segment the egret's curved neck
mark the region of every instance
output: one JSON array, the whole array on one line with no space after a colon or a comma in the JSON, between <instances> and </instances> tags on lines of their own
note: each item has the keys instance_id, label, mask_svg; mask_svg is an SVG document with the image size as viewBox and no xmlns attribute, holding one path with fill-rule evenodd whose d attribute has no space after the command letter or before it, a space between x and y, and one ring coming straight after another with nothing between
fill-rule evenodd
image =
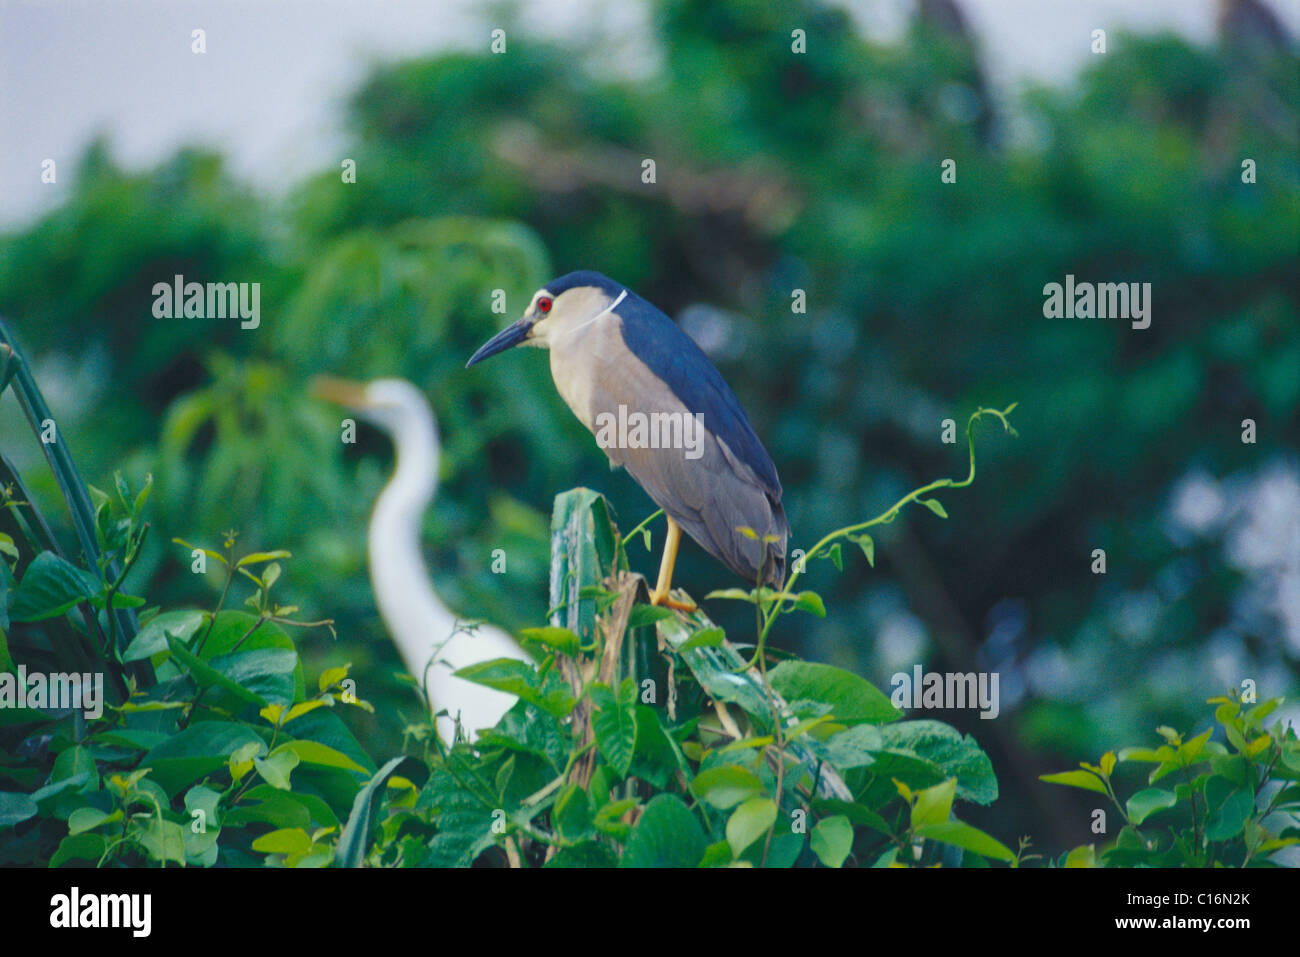
<instances>
[{"instance_id":1,"label":"egret's curved neck","mask_svg":"<svg viewBox=\"0 0 1300 957\"><path fill-rule=\"evenodd\" d=\"M424 514L436 490L439 450L436 426L428 415L406 419L392 434L396 450L396 467L393 476L376 501L368 535L368 554L371 579L377 605L410 673L421 680L436 644L451 635L456 619L439 600L430 585L421 550L421 532Z\"/></svg>"}]
</instances>

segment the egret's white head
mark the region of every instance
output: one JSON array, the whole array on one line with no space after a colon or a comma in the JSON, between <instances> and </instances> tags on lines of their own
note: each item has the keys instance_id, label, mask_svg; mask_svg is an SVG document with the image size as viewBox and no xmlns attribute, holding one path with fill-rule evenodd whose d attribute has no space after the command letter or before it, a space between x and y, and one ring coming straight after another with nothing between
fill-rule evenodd
<instances>
[{"instance_id":1,"label":"egret's white head","mask_svg":"<svg viewBox=\"0 0 1300 957\"><path fill-rule=\"evenodd\" d=\"M409 381L393 378L378 379L364 384L320 375L313 381L312 390L316 396L354 410L359 417L382 429L396 439L415 433L436 433L436 426L427 400L421 391Z\"/></svg>"}]
</instances>

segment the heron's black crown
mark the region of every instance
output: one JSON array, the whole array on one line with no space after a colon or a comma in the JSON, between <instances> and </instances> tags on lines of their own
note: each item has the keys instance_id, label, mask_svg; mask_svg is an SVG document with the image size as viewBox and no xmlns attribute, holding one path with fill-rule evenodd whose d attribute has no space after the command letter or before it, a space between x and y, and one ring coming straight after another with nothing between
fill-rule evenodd
<instances>
[{"instance_id":1,"label":"heron's black crown","mask_svg":"<svg viewBox=\"0 0 1300 957\"><path fill-rule=\"evenodd\" d=\"M571 289L585 287L595 287L616 298L625 287L602 274L591 270L582 270L569 273L553 280L544 287L553 297Z\"/></svg>"}]
</instances>

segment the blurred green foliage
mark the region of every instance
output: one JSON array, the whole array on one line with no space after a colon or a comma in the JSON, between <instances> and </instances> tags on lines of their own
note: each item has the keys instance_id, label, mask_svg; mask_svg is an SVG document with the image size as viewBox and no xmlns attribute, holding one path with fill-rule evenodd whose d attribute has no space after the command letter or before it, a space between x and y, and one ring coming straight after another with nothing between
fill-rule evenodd
<instances>
[{"instance_id":1,"label":"blurred green foliage","mask_svg":"<svg viewBox=\"0 0 1300 957\"><path fill-rule=\"evenodd\" d=\"M995 477L974 487L958 521L896 524L877 540L877 568L851 560L841 575L819 562L805 579L837 612L824 621L783 623L771 640L885 682L896 669L999 670L1004 710L985 742L1004 782L1002 810L1051 847L1085 839L1086 814L1050 802L1036 776L1160 724L1191 727L1200 701L1253 678L1266 698L1295 689L1300 660L1292 502L1300 485L1300 247L1299 74L1294 57L1199 48L1171 36L1119 36L1068 90L1036 89L975 111L950 110L944 90L981 98L973 49L919 28L891 47L862 40L844 13L804 0L783 6L666 0L653 5L661 69L648 79L618 79L595 42L578 52L513 32L508 55L452 53L377 68L351 101L347 148L275 202L234 181L217 155L185 151L147 172L122 171L99 143L84 155L70 203L0 242L0 312L13 321L91 481L124 464L134 483L153 470L157 524L129 584L167 604L210 600L220 582L202 582L164 546L171 537L211 540L233 527L249 542L282 542L314 573L283 584L285 600L338 622L340 641L304 642L304 654L353 668L379 712L368 732L392 743L414 707L374 612L364 570L364 519L391 461L387 444L373 431L345 453L337 442L338 415L304 398L308 373L409 377L432 397L445 445L441 491L425 532L439 590L453 608L518 629L545 612L545 512L555 491L584 483L607 493L625 528L653 508L627 476L609 473L598 448L554 393L544 358L521 353L467 372L463 360L554 274L594 267L629 285L679 319L716 360L775 459L785 486L793 549L878 510L924 479L957 471L941 422L1016 400L1020 442L990 441ZM151 287L178 274L189 280L261 282L262 326L245 332L232 320L154 319ZM1081 280L1152 283L1153 325L1141 332L1121 320L1043 318L1043 286L1069 274ZM696 549L684 548L678 580L696 595L737 583ZM55 490L35 480L37 456L4 405L0 442L47 503ZM1214 507L1198 525L1177 517L1192 492ZM790 53L791 25L807 30L808 54ZM491 549L506 548L508 574L491 574ZM507 316L490 312L492 290L506 290ZM656 159L657 183L641 183L641 159ZM791 313L792 290L807 290L808 313ZM940 183L940 163L956 160L957 183ZM342 158L356 160L356 183L341 182ZM743 624L744 612L718 607L720 623ZM1107 550L1106 574L1093 574L1093 549ZM959 713L943 716L968 731L982 723ZM1242 182L1242 160L1254 160L1258 182ZM1257 423L1257 442L1241 441L1246 418Z\"/></svg>"},{"instance_id":2,"label":"blurred green foliage","mask_svg":"<svg viewBox=\"0 0 1300 957\"><path fill-rule=\"evenodd\" d=\"M1218 696L1209 700L1228 745L1212 739L1214 727L1188 739L1166 725L1156 729L1165 743L1157 747L1132 747L1107 751L1096 765L1081 761L1081 769L1042 776L1044 781L1102 794L1114 804L1124 825L1099 857L1095 843L1076 847L1060 862L1068 866L1149 867L1244 867L1268 858L1277 851L1300 843L1300 788L1293 783L1300 774L1300 742L1293 728L1276 721L1265 727L1265 721L1283 702L1274 698L1243 709L1242 698ZM1121 805L1113 777L1119 764L1153 764L1144 788L1133 793ZM1105 811L1093 810L1094 821L1104 822Z\"/></svg>"}]
</instances>

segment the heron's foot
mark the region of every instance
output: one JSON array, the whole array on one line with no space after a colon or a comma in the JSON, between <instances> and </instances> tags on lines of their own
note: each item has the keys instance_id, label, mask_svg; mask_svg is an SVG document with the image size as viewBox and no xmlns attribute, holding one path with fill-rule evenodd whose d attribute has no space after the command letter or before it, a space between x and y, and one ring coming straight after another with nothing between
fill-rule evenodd
<instances>
[{"instance_id":1,"label":"heron's foot","mask_svg":"<svg viewBox=\"0 0 1300 957\"><path fill-rule=\"evenodd\" d=\"M652 605L661 606L686 613L691 613L698 610L698 606L692 602L680 602L670 597L667 588L661 593L657 591L651 591L649 598Z\"/></svg>"}]
</instances>

